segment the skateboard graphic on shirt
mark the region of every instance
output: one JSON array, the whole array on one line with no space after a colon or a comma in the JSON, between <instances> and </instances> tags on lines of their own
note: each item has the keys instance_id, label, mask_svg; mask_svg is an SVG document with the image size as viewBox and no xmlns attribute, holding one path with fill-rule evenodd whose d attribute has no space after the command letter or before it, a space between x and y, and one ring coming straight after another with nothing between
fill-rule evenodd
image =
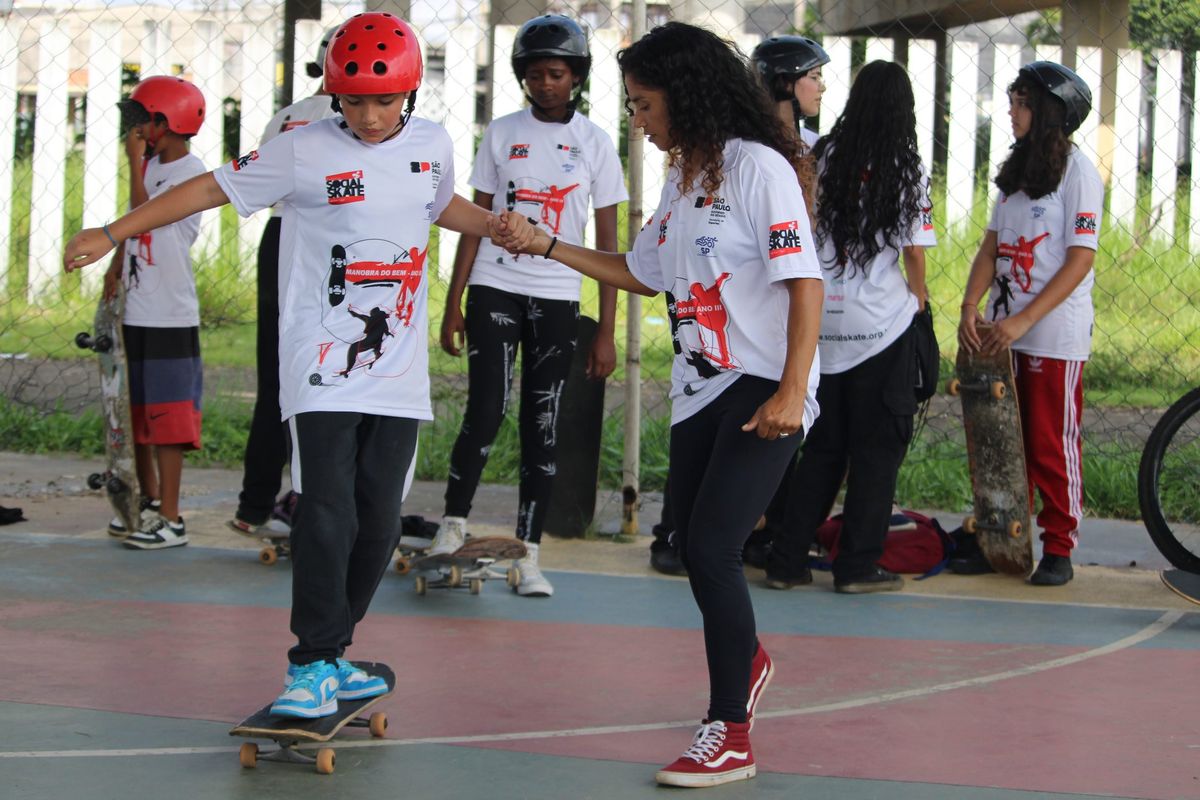
<instances>
[{"instance_id":1,"label":"skateboard graphic on shirt","mask_svg":"<svg viewBox=\"0 0 1200 800\"><path fill-rule=\"evenodd\" d=\"M685 361L703 378L712 378L726 371L739 368L740 364L733 354L728 338L729 314L722 297L722 288L732 277L731 273L723 273L708 287L697 281L686 284L682 278L677 279L677 285L687 285L683 292L668 294L668 312L672 324L675 352L685 354Z\"/></svg>"},{"instance_id":2,"label":"skateboard graphic on shirt","mask_svg":"<svg viewBox=\"0 0 1200 800\"><path fill-rule=\"evenodd\" d=\"M517 203L527 203L539 206L540 210L539 215L540 221L556 236L560 234L561 220L568 195L581 185L577 183L561 188L556 185L545 186L541 189L527 188L517 188L515 181L510 180L507 185L506 198L506 208L511 211L516 209Z\"/></svg>"}]
</instances>

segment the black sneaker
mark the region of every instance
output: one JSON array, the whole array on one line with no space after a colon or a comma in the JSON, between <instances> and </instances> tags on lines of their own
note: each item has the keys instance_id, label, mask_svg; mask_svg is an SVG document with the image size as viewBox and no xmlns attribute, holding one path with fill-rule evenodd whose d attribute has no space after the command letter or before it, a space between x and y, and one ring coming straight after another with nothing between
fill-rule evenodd
<instances>
[{"instance_id":1,"label":"black sneaker","mask_svg":"<svg viewBox=\"0 0 1200 800\"><path fill-rule=\"evenodd\" d=\"M1061 586L1071 581L1073 577L1073 567L1069 557L1053 555L1044 555L1037 568L1028 580L1032 585L1045 586Z\"/></svg>"},{"instance_id":2,"label":"black sneaker","mask_svg":"<svg viewBox=\"0 0 1200 800\"><path fill-rule=\"evenodd\" d=\"M769 527L752 532L749 536L743 550L743 561L745 565L761 569L766 568L774 533Z\"/></svg>"},{"instance_id":3,"label":"black sneaker","mask_svg":"<svg viewBox=\"0 0 1200 800\"><path fill-rule=\"evenodd\" d=\"M835 578L835 591L839 593L856 594L895 591L902 589L904 585L904 580L901 576L876 566L870 571L859 576L841 579Z\"/></svg>"},{"instance_id":4,"label":"black sneaker","mask_svg":"<svg viewBox=\"0 0 1200 800\"><path fill-rule=\"evenodd\" d=\"M651 545L650 565L653 569L662 574L680 576L688 574L677 549L665 540L657 539Z\"/></svg>"},{"instance_id":5,"label":"black sneaker","mask_svg":"<svg viewBox=\"0 0 1200 800\"><path fill-rule=\"evenodd\" d=\"M765 584L769 588L780 590L786 590L797 586L810 585L813 580L811 569L807 566L803 566L799 572L792 574L786 574L774 571L768 567Z\"/></svg>"},{"instance_id":6,"label":"black sneaker","mask_svg":"<svg viewBox=\"0 0 1200 800\"><path fill-rule=\"evenodd\" d=\"M987 560L982 551L977 548L972 552L952 558L948 563L948 568L952 573L962 575L973 575L993 573L994 569Z\"/></svg>"}]
</instances>

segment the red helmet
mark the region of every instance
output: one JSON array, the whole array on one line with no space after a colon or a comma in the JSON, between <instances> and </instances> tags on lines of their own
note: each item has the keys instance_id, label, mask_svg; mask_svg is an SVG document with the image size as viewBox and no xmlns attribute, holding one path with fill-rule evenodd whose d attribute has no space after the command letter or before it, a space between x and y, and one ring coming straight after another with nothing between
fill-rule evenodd
<instances>
[{"instance_id":1,"label":"red helmet","mask_svg":"<svg viewBox=\"0 0 1200 800\"><path fill-rule=\"evenodd\" d=\"M417 38L410 26L398 17L384 11L356 14L337 31L325 55L324 86L327 93L353 95L391 94L415 91L420 86L423 72L422 58Z\"/></svg>"},{"instance_id":2,"label":"red helmet","mask_svg":"<svg viewBox=\"0 0 1200 800\"><path fill-rule=\"evenodd\" d=\"M154 76L142 80L134 89L129 99L142 105L151 116L159 112L166 118L169 130L181 135L193 135L198 133L205 118L206 104L202 93L194 84L181 78L169 76Z\"/></svg>"}]
</instances>

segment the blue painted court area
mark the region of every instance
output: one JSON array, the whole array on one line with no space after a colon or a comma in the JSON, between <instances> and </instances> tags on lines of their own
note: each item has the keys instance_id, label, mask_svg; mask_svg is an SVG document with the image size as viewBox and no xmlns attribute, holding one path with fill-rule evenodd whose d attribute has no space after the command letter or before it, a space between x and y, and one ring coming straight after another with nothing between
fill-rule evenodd
<instances>
[{"instance_id":1,"label":"blue painted court area","mask_svg":"<svg viewBox=\"0 0 1200 800\"><path fill-rule=\"evenodd\" d=\"M499 582L488 582L479 597L455 591L416 596L410 577L388 573L349 655L390 664L398 675L397 693L380 705L391 721L386 740L352 730L336 740L337 772L323 777L307 767L269 763L243 770L228 729L279 692L288 645L289 568L262 568L247 551L195 548L159 553L129 553L105 540L4 532L0 544L0 798L232 798L319 797L660 798L686 791L655 787L653 771L682 753L706 707L707 690L699 619L685 581L556 571L551 600L518 598ZM1010 799L1036 797L1200 798L1200 714L1194 682L1200 671L1200 616L1171 605L1136 608L928 596L910 581L909 592L848 598L819 588L781 592L753 588L762 640L779 670L762 701L752 741L760 775L749 782L696 791L711 797Z\"/></svg>"}]
</instances>

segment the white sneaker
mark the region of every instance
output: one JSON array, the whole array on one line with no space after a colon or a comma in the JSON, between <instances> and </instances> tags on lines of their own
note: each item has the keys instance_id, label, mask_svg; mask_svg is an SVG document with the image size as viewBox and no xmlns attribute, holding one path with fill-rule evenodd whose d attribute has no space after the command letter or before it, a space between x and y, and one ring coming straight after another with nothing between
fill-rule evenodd
<instances>
[{"instance_id":1,"label":"white sneaker","mask_svg":"<svg viewBox=\"0 0 1200 800\"><path fill-rule=\"evenodd\" d=\"M464 545L467 532L467 520L463 517L444 516L426 555L437 555L455 552Z\"/></svg>"},{"instance_id":2,"label":"white sneaker","mask_svg":"<svg viewBox=\"0 0 1200 800\"><path fill-rule=\"evenodd\" d=\"M139 502L139 520L143 519L146 515L148 511L157 514L161 508L161 500L142 497ZM108 525L108 532L111 536L123 538L129 535L130 531L126 529L122 519L118 516L113 518Z\"/></svg>"},{"instance_id":3,"label":"white sneaker","mask_svg":"<svg viewBox=\"0 0 1200 800\"><path fill-rule=\"evenodd\" d=\"M188 543L185 526L181 516L176 522L171 522L164 517L157 513L143 515L142 528L121 541L125 547L132 549L152 550L183 546Z\"/></svg>"},{"instance_id":4,"label":"white sneaker","mask_svg":"<svg viewBox=\"0 0 1200 800\"><path fill-rule=\"evenodd\" d=\"M553 595L553 587L543 574L538 565L539 544L526 543L527 552L526 556L514 562L520 577L519 583L515 590L520 596L549 597Z\"/></svg>"}]
</instances>

